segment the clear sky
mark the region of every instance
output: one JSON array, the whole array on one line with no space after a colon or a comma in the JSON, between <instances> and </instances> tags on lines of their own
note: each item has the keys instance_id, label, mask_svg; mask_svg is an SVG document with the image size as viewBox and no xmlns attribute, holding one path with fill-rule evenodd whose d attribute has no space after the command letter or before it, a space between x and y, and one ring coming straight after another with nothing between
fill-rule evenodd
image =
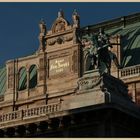
<instances>
[{"instance_id":1,"label":"clear sky","mask_svg":"<svg viewBox=\"0 0 140 140\"><path fill-rule=\"evenodd\" d=\"M72 19L71 18L72 13L74 9L78 9L77 10L80 16L81 22L81 27L85 26L95 24L112 19L114 19L122 16L126 16L130 14L139 13L140 11L140 2L136 3L130 2L123 3L117 2L119 3L111 2L113 3L104 2L106 3L100 2L101 3L90 2L92 3L86 2L80 2L82 3L76 2L77 3L69 2L65 3L61 2L56 3L56 2L51 3L49 2L42 3L38 2L24 3L14 3L16 2L10 3L2 3L1 1L0 6L0 67L5 64L5 61L11 59L17 58L29 55L35 52L38 48L39 47L38 38L39 31L38 24L41 18L43 18L46 22L48 31L53 23L57 16L57 12L62 8L65 14L65 18L71 23Z\"/></svg>"}]
</instances>

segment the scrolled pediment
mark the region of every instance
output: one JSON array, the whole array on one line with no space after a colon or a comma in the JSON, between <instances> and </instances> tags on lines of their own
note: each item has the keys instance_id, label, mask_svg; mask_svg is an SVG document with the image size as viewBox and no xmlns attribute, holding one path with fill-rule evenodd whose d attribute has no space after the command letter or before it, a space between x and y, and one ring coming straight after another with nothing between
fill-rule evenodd
<instances>
[{"instance_id":1,"label":"scrolled pediment","mask_svg":"<svg viewBox=\"0 0 140 140\"><path fill-rule=\"evenodd\" d=\"M58 17L54 23L53 23L52 27L51 31L52 29L52 33L62 32L66 30L67 26L69 25L67 21L62 17L59 18Z\"/></svg>"}]
</instances>

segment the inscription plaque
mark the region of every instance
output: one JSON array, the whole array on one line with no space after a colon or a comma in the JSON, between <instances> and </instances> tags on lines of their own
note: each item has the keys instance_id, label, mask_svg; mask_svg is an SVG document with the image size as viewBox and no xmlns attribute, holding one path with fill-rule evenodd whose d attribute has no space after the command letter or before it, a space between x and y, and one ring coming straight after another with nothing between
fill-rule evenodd
<instances>
[{"instance_id":1,"label":"inscription plaque","mask_svg":"<svg viewBox=\"0 0 140 140\"><path fill-rule=\"evenodd\" d=\"M57 58L49 61L49 76L56 75L60 74L67 73L70 71L70 61L69 57L65 57L61 58Z\"/></svg>"}]
</instances>

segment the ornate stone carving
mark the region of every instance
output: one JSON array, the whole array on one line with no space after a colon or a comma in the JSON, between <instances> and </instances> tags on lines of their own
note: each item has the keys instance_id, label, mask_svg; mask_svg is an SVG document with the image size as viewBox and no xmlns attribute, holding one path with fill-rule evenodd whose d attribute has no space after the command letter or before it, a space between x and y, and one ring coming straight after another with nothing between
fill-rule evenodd
<instances>
[{"instance_id":1,"label":"ornate stone carving","mask_svg":"<svg viewBox=\"0 0 140 140\"><path fill-rule=\"evenodd\" d=\"M65 37L66 42L67 41L71 41L73 38L73 36L71 35L69 35Z\"/></svg>"},{"instance_id":2,"label":"ornate stone carving","mask_svg":"<svg viewBox=\"0 0 140 140\"><path fill-rule=\"evenodd\" d=\"M52 32L54 33L61 32L65 31L67 26L68 26L68 22L64 19L64 13L61 9L58 13L58 17L55 21L52 26Z\"/></svg>"},{"instance_id":3,"label":"ornate stone carving","mask_svg":"<svg viewBox=\"0 0 140 140\"><path fill-rule=\"evenodd\" d=\"M86 77L82 78L78 81L78 85L80 91L81 90L91 89L95 87L99 84L101 80L100 76L97 76L93 77Z\"/></svg>"},{"instance_id":4,"label":"ornate stone carving","mask_svg":"<svg viewBox=\"0 0 140 140\"><path fill-rule=\"evenodd\" d=\"M56 32L60 32L65 30L65 22L61 21L60 21L56 24L55 31Z\"/></svg>"},{"instance_id":5,"label":"ornate stone carving","mask_svg":"<svg viewBox=\"0 0 140 140\"><path fill-rule=\"evenodd\" d=\"M64 41L63 37L59 37L56 39L58 44L62 44Z\"/></svg>"},{"instance_id":6,"label":"ornate stone carving","mask_svg":"<svg viewBox=\"0 0 140 140\"><path fill-rule=\"evenodd\" d=\"M98 70L94 70L94 71L86 73L83 77L78 80L78 89L80 90L84 90L91 89L97 86L101 83L101 78Z\"/></svg>"},{"instance_id":7,"label":"ornate stone carving","mask_svg":"<svg viewBox=\"0 0 140 140\"><path fill-rule=\"evenodd\" d=\"M47 41L48 45L52 46L56 44L56 43L59 44L60 44L71 41L73 38L73 36L71 35L63 35L65 36L62 35L60 36L59 36L55 38L50 39Z\"/></svg>"},{"instance_id":8,"label":"ornate stone carving","mask_svg":"<svg viewBox=\"0 0 140 140\"><path fill-rule=\"evenodd\" d=\"M48 44L52 46L53 45L57 42L56 41L55 39L52 39L48 41Z\"/></svg>"}]
</instances>

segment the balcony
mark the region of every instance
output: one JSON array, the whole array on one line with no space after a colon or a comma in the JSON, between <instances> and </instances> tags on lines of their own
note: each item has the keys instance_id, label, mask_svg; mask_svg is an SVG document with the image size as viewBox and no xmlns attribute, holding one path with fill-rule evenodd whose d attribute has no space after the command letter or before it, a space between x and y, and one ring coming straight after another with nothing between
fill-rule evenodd
<instances>
[{"instance_id":1,"label":"balcony","mask_svg":"<svg viewBox=\"0 0 140 140\"><path fill-rule=\"evenodd\" d=\"M42 119L41 116L45 116L46 119L48 117L46 117L48 114L55 113L61 110L60 102L58 103L56 103L48 105L41 106L33 108L30 108L25 110L21 110L15 111L0 115L0 128L1 128L17 125L22 123L26 123L23 121L25 120L27 124L28 123L30 123L30 120L35 121L34 118L38 118L38 116L40 120Z\"/></svg>"},{"instance_id":2,"label":"balcony","mask_svg":"<svg viewBox=\"0 0 140 140\"><path fill-rule=\"evenodd\" d=\"M136 66L132 66L124 68L121 70L120 71L120 77L121 79L133 77L138 76L140 76L140 65L134 65Z\"/></svg>"}]
</instances>

